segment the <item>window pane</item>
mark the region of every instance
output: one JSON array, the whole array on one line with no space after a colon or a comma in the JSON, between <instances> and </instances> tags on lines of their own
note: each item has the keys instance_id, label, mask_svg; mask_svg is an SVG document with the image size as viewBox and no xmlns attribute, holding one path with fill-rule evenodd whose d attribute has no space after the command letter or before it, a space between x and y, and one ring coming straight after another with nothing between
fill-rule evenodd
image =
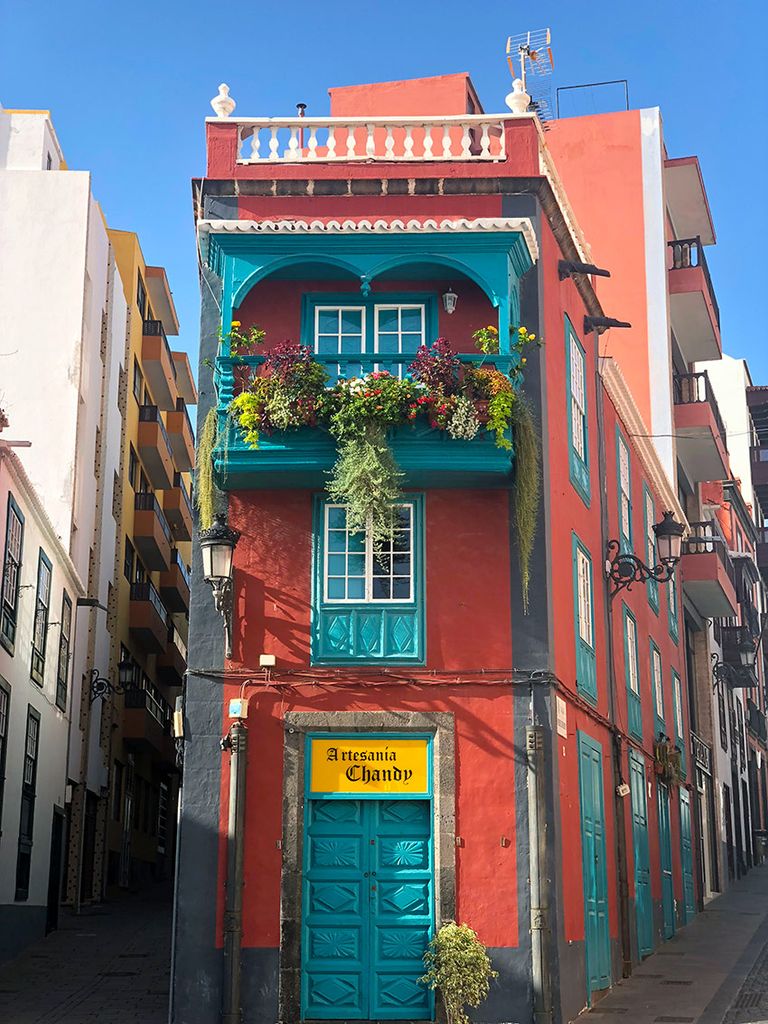
<instances>
[{"instance_id":1,"label":"window pane","mask_svg":"<svg viewBox=\"0 0 768 1024\"><path fill-rule=\"evenodd\" d=\"M362 311L358 309L346 309L341 311L341 332L345 334L355 334L360 335L362 332Z\"/></svg>"},{"instance_id":2,"label":"window pane","mask_svg":"<svg viewBox=\"0 0 768 1024\"><path fill-rule=\"evenodd\" d=\"M409 578L396 577L393 581L393 587L392 596L394 599L409 600L411 596L411 583Z\"/></svg>"},{"instance_id":3,"label":"window pane","mask_svg":"<svg viewBox=\"0 0 768 1024\"><path fill-rule=\"evenodd\" d=\"M339 314L337 309L318 309L317 314L317 329L319 334L338 334L339 326Z\"/></svg>"},{"instance_id":4,"label":"window pane","mask_svg":"<svg viewBox=\"0 0 768 1024\"><path fill-rule=\"evenodd\" d=\"M329 576L341 576L345 575L346 563L346 558L345 554L329 554L327 560Z\"/></svg>"},{"instance_id":5,"label":"window pane","mask_svg":"<svg viewBox=\"0 0 768 1024\"><path fill-rule=\"evenodd\" d=\"M405 332L417 332L420 334L422 330L424 309L420 306L416 307L405 307L401 309L401 330Z\"/></svg>"},{"instance_id":6,"label":"window pane","mask_svg":"<svg viewBox=\"0 0 768 1024\"><path fill-rule=\"evenodd\" d=\"M346 531L330 530L328 536L328 550L331 552L344 552L346 545Z\"/></svg>"},{"instance_id":7,"label":"window pane","mask_svg":"<svg viewBox=\"0 0 768 1024\"><path fill-rule=\"evenodd\" d=\"M345 598L345 582L343 578L329 578L327 582L327 595L329 600L341 600Z\"/></svg>"},{"instance_id":8,"label":"window pane","mask_svg":"<svg viewBox=\"0 0 768 1024\"><path fill-rule=\"evenodd\" d=\"M347 535L347 548L350 553L364 553L366 541L365 534L358 532Z\"/></svg>"},{"instance_id":9,"label":"window pane","mask_svg":"<svg viewBox=\"0 0 768 1024\"><path fill-rule=\"evenodd\" d=\"M346 529L346 512L345 508L339 507L329 507L327 510L327 521L329 529Z\"/></svg>"},{"instance_id":10,"label":"window pane","mask_svg":"<svg viewBox=\"0 0 768 1024\"><path fill-rule=\"evenodd\" d=\"M391 580L387 577L374 577L372 591L372 595L375 600L388 599L391 597Z\"/></svg>"},{"instance_id":11,"label":"window pane","mask_svg":"<svg viewBox=\"0 0 768 1024\"><path fill-rule=\"evenodd\" d=\"M398 320L398 308L391 308L379 307L378 312L378 323L379 331L384 331L397 332L399 327Z\"/></svg>"},{"instance_id":12,"label":"window pane","mask_svg":"<svg viewBox=\"0 0 768 1024\"><path fill-rule=\"evenodd\" d=\"M374 557L373 570L374 575L390 575L392 566L392 559L390 555L386 554L381 554Z\"/></svg>"},{"instance_id":13,"label":"window pane","mask_svg":"<svg viewBox=\"0 0 768 1024\"><path fill-rule=\"evenodd\" d=\"M365 579L356 577L350 579L348 583L348 598L351 600L363 600L365 596Z\"/></svg>"},{"instance_id":14,"label":"window pane","mask_svg":"<svg viewBox=\"0 0 768 1024\"><path fill-rule=\"evenodd\" d=\"M318 335L316 346L316 351L318 355L330 355L338 353L338 336Z\"/></svg>"},{"instance_id":15,"label":"window pane","mask_svg":"<svg viewBox=\"0 0 768 1024\"><path fill-rule=\"evenodd\" d=\"M349 554L347 561L347 573L351 576L364 576L365 572L365 556L362 554Z\"/></svg>"}]
</instances>

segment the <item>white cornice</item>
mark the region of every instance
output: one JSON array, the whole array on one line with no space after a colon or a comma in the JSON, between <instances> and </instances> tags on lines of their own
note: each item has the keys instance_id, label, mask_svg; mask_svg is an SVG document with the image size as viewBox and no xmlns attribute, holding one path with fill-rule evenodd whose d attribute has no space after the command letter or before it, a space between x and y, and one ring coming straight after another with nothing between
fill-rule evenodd
<instances>
[{"instance_id":1,"label":"white cornice","mask_svg":"<svg viewBox=\"0 0 768 1024\"><path fill-rule=\"evenodd\" d=\"M688 522L672 483L669 479L657 452L649 431L635 402L625 379L617 363L611 357L600 357L600 372L604 387L630 437L644 467L650 483L663 503L664 509L673 511L677 520L688 528Z\"/></svg>"},{"instance_id":2,"label":"white cornice","mask_svg":"<svg viewBox=\"0 0 768 1024\"><path fill-rule=\"evenodd\" d=\"M517 232L522 234L532 261L536 262L539 255L538 243L531 219L514 217L496 218L469 218L384 219L304 220L199 220L197 227L201 240L211 234L233 233L254 234L346 234L351 233L394 234L402 233Z\"/></svg>"},{"instance_id":3,"label":"white cornice","mask_svg":"<svg viewBox=\"0 0 768 1024\"><path fill-rule=\"evenodd\" d=\"M11 476L23 497L26 505L34 511L37 524L44 536L55 561L69 577L75 596L83 596L86 591L76 567L55 531L46 511L18 456L0 441L0 461L5 461L8 465Z\"/></svg>"}]
</instances>

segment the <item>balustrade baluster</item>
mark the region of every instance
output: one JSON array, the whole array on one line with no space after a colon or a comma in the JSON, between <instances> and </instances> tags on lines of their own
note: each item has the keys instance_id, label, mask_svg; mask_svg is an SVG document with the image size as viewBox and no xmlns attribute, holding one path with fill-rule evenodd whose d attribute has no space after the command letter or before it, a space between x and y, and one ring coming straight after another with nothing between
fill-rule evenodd
<instances>
[{"instance_id":1,"label":"balustrade baluster","mask_svg":"<svg viewBox=\"0 0 768 1024\"><path fill-rule=\"evenodd\" d=\"M309 130L310 133L307 145L308 151L308 159L317 159L317 148L318 144L317 137L317 130L315 126L311 126Z\"/></svg>"},{"instance_id":2,"label":"balustrade baluster","mask_svg":"<svg viewBox=\"0 0 768 1024\"><path fill-rule=\"evenodd\" d=\"M356 155L355 125L347 125L347 135L346 146L348 159L354 159Z\"/></svg>"},{"instance_id":3,"label":"balustrade baluster","mask_svg":"<svg viewBox=\"0 0 768 1024\"><path fill-rule=\"evenodd\" d=\"M408 160L413 160L413 148L414 144L412 127L410 124L405 126L404 153L404 158Z\"/></svg>"},{"instance_id":4,"label":"balustrade baluster","mask_svg":"<svg viewBox=\"0 0 768 1024\"><path fill-rule=\"evenodd\" d=\"M423 126L424 133L423 144L423 151L424 159L428 160L432 158L433 141L432 138L432 125L428 123Z\"/></svg>"},{"instance_id":5,"label":"balustrade baluster","mask_svg":"<svg viewBox=\"0 0 768 1024\"><path fill-rule=\"evenodd\" d=\"M329 126L328 130L327 149L327 154L329 159L334 159L336 155L336 149L335 130L334 126Z\"/></svg>"},{"instance_id":6,"label":"balustrade baluster","mask_svg":"<svg viewBox=\"0 0 768 1024\"><path fill-rule=\"evenodd\" d=\"M271 125L270 130L271 134L269 144L269 159L272 161L279 161L279 156L278 151L279 149L278 132L277 126Z\"/></svg>"},{"instance_id":7,"label":"balustrade baluster","mask_svg":"<svg viewBox=\"0 0 768 1024\"><path fill-rule=\"evenodd\" d=\"M367 159L375 159L375 147L374 126L371 124L367 124L366 127L367 134L365 151Z\"/></svg>"},{"instance_id":8,"label":"balustrade baluster","mask_svg":"<svg viewBox=\"0 0 768 1024\"><path fill-rule=\"evenodd\" d=\"M299 145L298 136L299 129L297 125L292 125L290 129L290 136L288 144L287 151L285 155L285 159L291 161L297 161L301 159L301 153Z\"/></svg>"},{"instance_id":9,"label":"balustrade baluster","mask_svg":"<svg viewBox=\"0 0 768 1024\"><path fill-rule=\"evenodd\" d=\"M443 138L442 142L443 156L444 159L450 159L452 154L452 143L449 124L443 124Z\"/></svg>"},{"instance_id":10,"label":"balustrade baluster","mask_svg":"<svg viewBox=\"0 0 768 1024\"><path fill-rule=\"evenodd\" d=\"M385 157L390 160L394 158L394 140L392 126L388 124L386 128L385 151Z\"/></svg>"},{"instance_id":11,"label":"balustrade baluster","mask_svg":"<svg viewBox=\"0 0 768 1024\"><path fill-rule=\"evenodd\" d=\"M259 129L258 127L254 127L251 138L251 149L250 160L255 161L260 159L260 144Z\"/></svg>"},{"instance_id":12,"label":"balustrade baluster","mask_svg":"<svg viewBox=\"0 0 768 1024\"><path fill-rule=\"evenodd\" d=\"M481 143L481 156L484 158L489 158L491 154L490 151L490 146L489 127L487 123L482 124Z\"/></svg>"},{"instance_id":13,"label":"balustrade baluster","mask_svg":"<svg viewBox=\"0 0 768 1024\"><path fill-rule=\"evenodd\" d=\"M471 153L471 141L470 126L466 124L462 124L461 155L465 159L470 157Z\"/></svg>"}]
</instances>

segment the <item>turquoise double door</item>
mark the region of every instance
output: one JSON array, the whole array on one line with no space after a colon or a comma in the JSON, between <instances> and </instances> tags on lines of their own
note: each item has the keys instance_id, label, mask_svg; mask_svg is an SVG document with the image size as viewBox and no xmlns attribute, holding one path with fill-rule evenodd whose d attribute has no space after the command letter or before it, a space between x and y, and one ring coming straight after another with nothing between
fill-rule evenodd
<instances>
[{"instance_id":1,"label":"turquoise double door","mask_svg":"<svg viewBox=\"0 0 768 1024\"><path fill-rule=\"evenodd\" d=\"M387 800L309 799L305 819L303 884L301 1002L303 1019L431 1020L434 1002L432 993L418 981L424 973L423 954L434 931L434 903L432 817L430 800L391 799Z\"/></svg>"},{"instance_id":2,"label":"turquoise double door","mask_svg":"<svg viewBox=\"0 0 768 1024\"><path fill-rule=\"evenodd\" d=\"M629 762L633 835L635 900L635 911L639 957L649 956L653 949L653 912L651 891L646 780L643 758L634 751L629 752Z\"/></svg>"},{"instance_id":3,"label":"turquoise double door","mask_svg":"<svg viewBox=\"0 0 768 1024\"><path fill-rule=\"evenodd\" d=\"M584 899L587 993L591 1003L591 992L609 987L611 982L611 967L606 848L606 833L603 790L602 746L583 732L578 732L583 887Z\"/></svg>"}]
</instances>

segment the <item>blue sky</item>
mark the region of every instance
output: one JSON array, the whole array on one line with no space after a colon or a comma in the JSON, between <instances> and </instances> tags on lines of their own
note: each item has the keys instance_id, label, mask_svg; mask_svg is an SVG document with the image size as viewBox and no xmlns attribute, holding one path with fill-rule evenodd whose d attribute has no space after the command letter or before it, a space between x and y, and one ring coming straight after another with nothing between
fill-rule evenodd
<instances>
[{"instance_id":1,"label":"blue sky","mask_svg":"<svg viewBox=\"0 0 768 1024\"><path fill-rule=\"evenodd\" d=\"M765 197L768 109L768 13L764 0L739 0L727 6L713 0L647 1L595 0L588 5L557 0L528 6L488 0L471 5L462 0L295 0L291 2L203 3L198 0L134 0L129 4L84 0L0 0L0 101L6 107L50 109L69 166L92 170L96 192L111 226L138 231L147 261L167 266L182 325L180 342L192 354L197 346L198 294L190 180L204 170L204 120L219 81L228 81L242 115L290 116L299 100L308 103L308 114L327 114L329 86L469 70L487 110L501 110L510 83L503 53L508 34L550 25L553 35L555 86L628 78L631 106L661 106L670 156L699 155L717 230L718 245L707 253L720 306L725 351L748 357L755 383L768 383L768 347L763 310L768 222Z\"/></svg>"}]
</instances>

